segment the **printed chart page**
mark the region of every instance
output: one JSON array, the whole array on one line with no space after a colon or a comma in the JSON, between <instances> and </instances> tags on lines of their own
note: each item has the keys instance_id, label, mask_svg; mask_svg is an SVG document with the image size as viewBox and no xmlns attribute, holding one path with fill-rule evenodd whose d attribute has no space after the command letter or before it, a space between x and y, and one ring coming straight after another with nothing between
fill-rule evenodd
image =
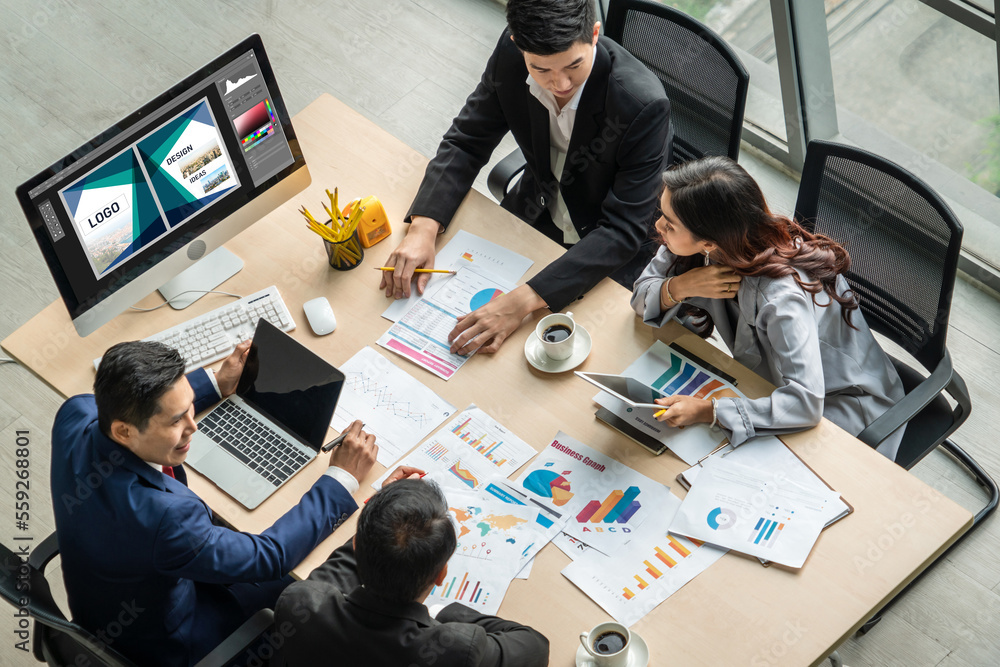
<instances>
[{"instance_id":1,"label":"printed chart page","mask_svg":"<svg viewBox=\"0 0 1000 667\"><path fill-rule=\"evenodd\" d=\"M435 269L457 270L466 267L475 267L478 271L490 274L510 283L516 283L532 265L533 261L502 246L496 244L463 230L459 230L449 242L435 256ZM396 300L382 313L383 317L395 323L422 297L413 289L409 298ZM440 283L450 280L452 276L445 274L431 274L425 294L433 287L437 287Z\"/></svg>"},{"instance_id":2,"label":"printed chart page","mask_svg":"<svg viewBox=\"0 0 1000 667\"><path fill-rule=\"evenodd\" d=\"M670 531L794 568L801 568L826 523L830 505L840 502L839 494L828 489L822 492L807 488L778 475L714 457L705 462L696 482L687 495L670 526Z\"/></svg>"},{"instance_id":3,"label":"printed chart page","mask_svg":"<svg viewBox=\"0 0 1000 667\"><path fill-rule=\"evenodd\" d=\"M537 453L533 448L474 404L461 413L452 417L450 421L416 449L398 461L402 465L413 466L430 473L438 473L431 478L445 486L476 490L495 477L507 478ZM388 471L371 485L378 490L391 471Z\"/></svg>"},{"instance_id":4,"label":"printed chart page","mask_svg":"<svg viewBox=\"0 0 1000 667\"><path fill-rule=\"evenodd\" d=\"M535 502L566 518L564 532L607 555L613 554L631 539L634 532L649 516L657 512L670 496L668 488L628 467L612 458L598 452L560 431L556 437L516 481L515 487Z\"/></svg>"},{"instance_id":5,"label":"printed chart page","mask_svg":"<svg viewBox=\"0 0 1000 667\"><path fill-rule=\"evenodd\" d=\"M451 353L448 335L454 328L460 315L465 315L513 289L513 284L478 272L470 268L463 268L456 275L432 292L428 291L415 305L378 340L378 344L447 380L475 353L465 356Z\"/></svg>"},{"instance_id":6,"label":"printed chart page","mask_svg":"<svg viewBox=\"0 0 1000 667\"><path fill-rule=\"evenodd\" d=\"M339 368L346 377L343 390L331 422L332 429L342 431L356 419L361 419L367 432L375 434L379 448L378 462L389 468L433 429L456 411L453 406L370 347L366 346Z\"/></svg>"},{"instance_id":7,"label":"printed chart page","mask_svg":"<svg viewBox=\"0 0 1000 667\"><path fill-rule=\"evenodd\" d=\"M714 456L738 463L775 475L779 474L792 481L820 494L827 492L829 488L818 475L814 472L782 442L774 436L760 436L747 441L735 449L726 448ZM848 514L851 508L839 497L838 501L828 504L824 517L827 525ZM694 485L703 466L696 465L681 474L690 486Z\"/></svg>"},{"instance_id":8,"label":"printed chart page","mask_svg":"<svg viewBox=\"0 0 1000 667\"><path fill-rule=\"evenodd\" d=\"M680 500L671 493L666 504L660 507L657 514L644 523L630 543L610 557L591 549L575 556L574 561L561 572L621 624L631 626L723 556L727 550L708 545L701 541L668 534L667 529L681 504Z\"/></svg>"},{"instance_id":9,"label":"printed chart page","mask_svg":"<svg viewBox=\"0 0 1000 667\"><path fill-rule=\"evenodd\" d=\"M722 378L679 354L661 341L656 341L647 351L621 373L640 381L667 395L686 395L706 399L728 396L743 396L732 385ZM697 424L680 429L671 427L653 418L654 410L645 408L633 408L622 401L604 392L599 392L594 398L595 402L619 416L632 426L666 444L672 452L689 465L694 465L724 441L726 435L720 430L711 430L707 424Z\"/></svg>"},{"instance_id":10,"label":"printed chart page","mask_svg":"<svg viewBox=\"0 0 1000 667\"><path fill-rule=\"evenodd\" d=\"M467 490L446 489L449 511L455 523L458 539L456 550L448 563L448 575L442 584L434 587L425 602L427 606L459 602L484 614L496 614L511 582L522 566L523 557L538 538L534 525L535 511L528 507L511 504Z\"/></svg>"}]
</instances>

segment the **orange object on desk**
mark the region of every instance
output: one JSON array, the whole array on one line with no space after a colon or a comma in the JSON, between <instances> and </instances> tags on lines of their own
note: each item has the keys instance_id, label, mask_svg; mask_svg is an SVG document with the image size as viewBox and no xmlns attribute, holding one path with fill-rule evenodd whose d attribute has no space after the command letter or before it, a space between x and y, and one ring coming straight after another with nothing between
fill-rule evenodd
<instances>
[{"instance_id":1,"label":"orange object on desk","mask_svg":"<svg viewBox=\"0 0 1000 667\"><path fill-rule=\"evenodd\" d=\"M358 223L357 229L363 247L369 248L389 236L392 232L390 224L383 206L378 198L374 196L370 196L350 202L342 211L345 218L349 216L353 206L359 204L364 210Z\"/></svg>"}]
</instances>

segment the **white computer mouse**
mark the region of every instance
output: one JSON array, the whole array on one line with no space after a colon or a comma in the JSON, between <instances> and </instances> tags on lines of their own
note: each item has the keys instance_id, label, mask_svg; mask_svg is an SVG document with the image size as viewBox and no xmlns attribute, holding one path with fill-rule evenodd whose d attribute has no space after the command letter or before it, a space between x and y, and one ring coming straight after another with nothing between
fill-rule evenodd
<instances>
[{"instance_id":1,"label":"white computer mouse","mask_svg":"<svg viewBox=\"0 0 1000 667\"><path fill-rule=\"evenodd\" d=\"M331 305L326 297L319 297L308 301L303 304L303 309L310 326L313 331L316 335L325 335L331 333L336 329L337 325L336 319Z\"/></svg>"}]
</instances>

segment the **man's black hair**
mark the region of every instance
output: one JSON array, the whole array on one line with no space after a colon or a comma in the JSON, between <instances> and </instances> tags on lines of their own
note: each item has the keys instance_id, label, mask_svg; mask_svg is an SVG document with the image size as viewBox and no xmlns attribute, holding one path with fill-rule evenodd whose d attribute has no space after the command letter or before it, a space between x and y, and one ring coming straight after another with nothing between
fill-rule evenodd
<instances>
[{"instance_id":1,"label":"man's black hair","mask_svg":"<svg viewBox=\"0 0 1000 667\"><path fill-rule=\"evenodd\" d=\"M456 548L457 538L444 496L436 484L419 480L402 479L388 485L372 496L361 512L358 521L355 552L359 577L366 589L380 597L399 602L415 601L431 585Z\"/></svg>"},{"instance_id":2,"label":"man's black hair","mask_svg":"<svg viewBox=\"0 0 1000 667\"><path fill-rule=\"evenodd\" d=\"M575 44L581 42L588 43L592 41L594 25L597 19L593 0L508 0L506 12L507 22L513 37L515 45L522 51L541 56L547 56L567 51Z\"/></svg>"},{"instance_id":3,"label":"man's black hair","mask_svg":"<svg viewBox=\"0 0 1000 667\"><path fill-rule=\"evenodd\" d=\"M119 420L136 427L141 431L147 427L149 421L160 409L159 400L184 374L184 361L175 349L158 342L130 341L117 344L109 349L104 355L97 371L94 386L94 391L98 412L99 429L110 438L112 422Z\"/></svg>"}]
</instances>

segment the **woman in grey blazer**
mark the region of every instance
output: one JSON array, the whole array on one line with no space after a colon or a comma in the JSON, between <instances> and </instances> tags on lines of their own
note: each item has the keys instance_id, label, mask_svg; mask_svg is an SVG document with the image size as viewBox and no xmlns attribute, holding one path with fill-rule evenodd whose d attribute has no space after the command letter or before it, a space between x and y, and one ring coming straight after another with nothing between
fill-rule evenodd
<instances>
[{"instance_id":1,"label":"woman in grey blazer","mask_svg":"<svg viewBox=\"0 0 1000 667\"><path fill-rule=\"evenodd\" d=\"M655 225L663 245L636 282L630 304L648 325L660 326L678 315L688 327L707 337L715 328L735 359L778 387L771 395L759 399L725 398L709 401L679 395L656 401L668 408L658 419L672 426L706 422L724 429L735 446L757 435L789 433L813 427L824 416L855 436L904 395L901 382L890 361L873 337L842 274L850 265L849 255L838 243L824 236L810 233L793 220L770 213L758 184L735 162L722 156L688 162L664 173L661 214ZM902 427L879 445L878 451L893 460L902 435Z\"/></svg>"}]
</instances>

